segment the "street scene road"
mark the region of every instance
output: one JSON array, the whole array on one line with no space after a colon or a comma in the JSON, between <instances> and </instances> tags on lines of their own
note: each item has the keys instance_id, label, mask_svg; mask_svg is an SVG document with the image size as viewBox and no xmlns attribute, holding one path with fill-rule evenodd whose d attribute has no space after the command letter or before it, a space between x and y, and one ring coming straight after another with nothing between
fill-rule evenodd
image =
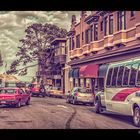
<instances>
[{"instance_id":1,"label":"street scene road","mask_svg":"<svg viewBox=\"0 0 140 140\"><path fill-rule=\"evenodd\" d=\"M97 114L94 112L94 108L93 106L85 105L80 104L78 105L67 104L65 100L65 99L54 98L44 97L46 98L36 97L32 97L31 100L31 104L28 106L23 106L20 108L9 107L3 106L0 107L0 129L138 129L137 127L133 126L133 124L130 120L132 119L131 118L124 116L109 113Z\"/></svg>"}]
</instances>

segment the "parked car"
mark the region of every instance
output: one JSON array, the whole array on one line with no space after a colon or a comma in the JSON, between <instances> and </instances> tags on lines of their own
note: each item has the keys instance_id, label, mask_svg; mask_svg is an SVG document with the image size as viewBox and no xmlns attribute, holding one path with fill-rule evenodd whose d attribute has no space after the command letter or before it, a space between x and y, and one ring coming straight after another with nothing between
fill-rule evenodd
<instances>
[{"instance_id":1,"label":"parked car","mask_svg":"<svg viewBox=\"0 0 140 140\"><path fill-rule=\"evenodd\" d=\"M38 83L33 83L29 86L30 90L31 96L40 96L41 95L43 97L47 96L46 95L46 91L44 85L42 85Z\"/></svg>"},{"instance_id":2,"label":"parked car","mask_svg":"<svg viewBox=\"0 0 140 140\"><path fill-rule=\"evenodd\" d=\"M0 105L11 105L19 108L20 107L22 106L20 105L29 105L30 103L30 94L26 93L23 89L19 88L15 88L17 87L13 88L8 87L6 88L0 88Z\"/></svg>"},{"instance_id":3,"label":"parked car","mask_svg":"<svg viewBox=\"0 0 140 140\"><path fill-rule=\"evenodd\" d=\"M75 104L80 103L94 105L94 95L91 91L91 89L84 88L80 87L74 87L72 91L66 94L66 102L69 103Z\"/></svg>"},{"instance_id":4,"label":"parked car","mask_svg":"<svg viewBox=\"0 0 140 140\"><path fill-rule=\"evenodd\" d=\"M46 91L47 96L52 97L58 97L62 98L63 96L63 91L59 88L61 87L48 87Z\"/></svg>"}]
</instances>

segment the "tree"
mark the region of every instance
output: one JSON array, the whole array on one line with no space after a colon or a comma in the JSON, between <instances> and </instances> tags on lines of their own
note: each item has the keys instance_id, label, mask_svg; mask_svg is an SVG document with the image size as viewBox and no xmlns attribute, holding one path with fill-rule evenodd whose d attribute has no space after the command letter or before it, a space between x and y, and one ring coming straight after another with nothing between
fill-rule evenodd
<instances>
[{"instance_id":1,"label":"tree","mask_svg":"<svg viewBox=\"0 0 140 140\"><path fill-rule=\"evenodd\" d=\"M41 54L45 52L46 48L51 48L50 43L53 39L58 38L65 38L67 33L66 29L60 28L58 26L46 23L45 25L36 23L30 26L29 25L25 31L26 34L24 38L18 41L22 44L17 48L19 49L16 55L17 57L17 59L12 62L9 70L7 70L6 74L12 74L25 75L27 74L27 70L30 66L31 67L38 65L42 65L44 64L43 60L47 59L50 55L50 53L49 52L47 56L46 54L44 59L44 56ZM27 64L31 63L33 62L37 62L36 64L27 66ZM22 66L22 68L18 69L17 70L18 66Z\"/></svg>"}]
</instances>

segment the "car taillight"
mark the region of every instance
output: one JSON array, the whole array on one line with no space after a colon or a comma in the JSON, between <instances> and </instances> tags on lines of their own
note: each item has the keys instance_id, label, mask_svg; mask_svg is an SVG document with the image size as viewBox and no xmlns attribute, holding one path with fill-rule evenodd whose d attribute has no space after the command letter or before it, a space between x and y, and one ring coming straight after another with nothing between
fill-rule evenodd
<instances>
[{"instance_id":1,"label":"car taillight","mask_svg":"<svg viewBox=\"0 0 140 140\"><path fill-rule=\"evenodd\" d=\"M75 96L78 96L78 93L75 93Z\"/></svg>"}]
</instances>

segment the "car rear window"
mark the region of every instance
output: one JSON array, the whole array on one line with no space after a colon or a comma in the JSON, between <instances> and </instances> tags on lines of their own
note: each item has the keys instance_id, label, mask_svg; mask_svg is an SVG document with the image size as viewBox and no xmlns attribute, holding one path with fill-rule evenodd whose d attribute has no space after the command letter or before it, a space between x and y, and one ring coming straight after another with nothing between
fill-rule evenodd
<instances>
[{"instance_id":1,"label":"car rear window","mask_svg":"<svg viewBox=\"0 0 140 140\"><path fill-rule=\"evenodd\" d=\"M4 94L2 93L7 94L15 94L16 92L16 90L14 89L1 89L0 92L0 94Z\"/></svg>"}]
</instances>

